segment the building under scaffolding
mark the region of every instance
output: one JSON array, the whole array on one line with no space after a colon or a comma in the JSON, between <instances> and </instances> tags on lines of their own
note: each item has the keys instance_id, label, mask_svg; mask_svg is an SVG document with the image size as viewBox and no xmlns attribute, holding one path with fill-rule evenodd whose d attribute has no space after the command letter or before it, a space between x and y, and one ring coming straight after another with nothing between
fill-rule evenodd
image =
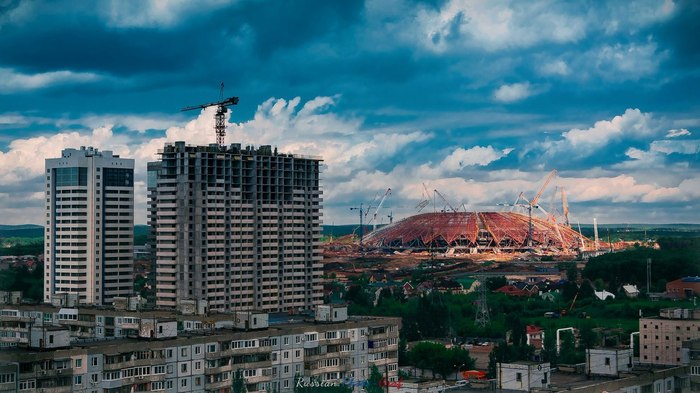
<instances>
[{"instance_id":1,"label":"building under scaffolding","mask_svg":"<svg viewBox=\"0 0 700 393\"><path fill-rule=\"evenodd\" d=\"M570 227L532 217L532 232L530 236L530 217L521 213L509 212L434 212L415 215L377 230L365 236L364 247L394 250L412 249L417 251L422 250L445 251L452 249L471 253L486 252L519 252L534 249L543 249L571 253L581 250L589 241Z\"/></svg>"}]
</instances>

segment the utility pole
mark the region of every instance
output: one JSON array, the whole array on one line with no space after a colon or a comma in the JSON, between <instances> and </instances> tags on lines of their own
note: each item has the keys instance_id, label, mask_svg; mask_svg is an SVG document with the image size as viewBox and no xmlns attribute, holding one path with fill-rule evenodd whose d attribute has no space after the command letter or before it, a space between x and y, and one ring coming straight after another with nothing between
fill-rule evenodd
<instances>
[{"instance_id":1,"label":"utility pole","mask_svg":"<svg viewBox=\"0 0 700 393\"><path fill-rule=\"evenodd\" d=\"M647 278L646 282L647 290L647 296L649 295L650 291L650 284L651 270L652 260L653 259L649 258L647 260Z\"/></svg>"},{"instance_id":2,"label":"utility pole","mask_svg":"<svg viewBox=\"0 0 700 393\"><path fill-rule=\"evenodd\" d=\"M479 326L483 328L490 323L490 317L486 294L487 294L486 282L482 281L479 287L478 292L477 309L475 321L475 325Z\"/></svg>"}]
</instances>

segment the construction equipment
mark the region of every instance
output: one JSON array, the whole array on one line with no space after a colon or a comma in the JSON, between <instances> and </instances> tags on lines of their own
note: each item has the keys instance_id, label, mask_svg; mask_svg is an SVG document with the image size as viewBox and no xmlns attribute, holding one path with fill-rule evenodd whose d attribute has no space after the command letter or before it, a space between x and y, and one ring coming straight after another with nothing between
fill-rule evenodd
<instances>
[{"instance_id":1,"label":"construction equipment","mask_svg":"<svg viewBox=\"0 0 700 393\"><path fill-rule=\"evenodd\" d=\"M444 195L443 195L436 189L434 189L434 193L440 197L447 207L449 207L451 211L455 212L455 213L459 211L453 207L447 200ZM446 211L446 209L442 209L445 211Z\"/></svg>"},{"instance_id":2,"label":"construction equipment","mask_svg":"<svg viewBox=\"0 0 700 393\"><path fill-rule=\"evenodd\" d=\"M384 202L389 195L391 195L391 188L388 188L381 199L376 208L374 212L373 216L367 224L372 223L373 225L373 231L376 230L376 225L377 225L376 221L378 213Z\"/></svg>"},{"instance_id":3,"label":"construction equipment","mask_svg":"<svg viewBox=\"0 0 700 393\"><path fill-rule=\"evenodd\" d=\"M562 202L563 214L565 221L565 225L569 227L571 226L569 220L569 211L568 204L564 188L562 186L561 189L561 196Z\"/></svg>"},{"instance_id":4,"label":"construction equipment","mask_svg":"<svg viewBox=\"0 0 700 393\"><path fill-rule=\"evenodd\" d=\"M225 146L225 137L226 131L225 116L228 110L228 106L237 105L239 101L239 97L231 97L224 99L223 97L224 85L223 81L220 86L220 91L219 100L215 102L197 105L182 108L181 111L188 111L198 109L202 109L213 106L217 106L217 110L215 116L215 125L216 141L219 146Z\"/></svg>"},{"instance_id":5,"label":"construction equipment","mask_svg":"<svg viewBox=\"0 0 700 393\"><path fill-rule=\"evenodd\" d=\"M424 190L423 195L422 195L424 199L421 200L416 206L417 211L420 212L427 206L429 205L431 197L429 192L428 191L426 186L424 182L422 185Z\"/></svg>"}]
</instances>

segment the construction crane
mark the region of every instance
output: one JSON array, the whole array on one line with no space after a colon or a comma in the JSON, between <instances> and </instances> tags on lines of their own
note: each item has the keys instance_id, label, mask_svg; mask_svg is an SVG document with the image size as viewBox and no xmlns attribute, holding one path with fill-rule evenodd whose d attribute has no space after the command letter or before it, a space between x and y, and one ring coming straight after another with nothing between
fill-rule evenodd
<instances>
[{"instance_id":1,"label":"construction crane","mask_svg":"<svg viewBox=\"0 0 700 393\"><path fill-rule=\"evenodd\" d=\"M216 141L219 146L225 146L225 140L226 129L225 120L225 116L228 111L228 106L237 105L239 101L239 97L231 97L223 99L224 85L223 81L220 86L220 91L219 100L215 102L197 105L182 108L181 111L188 111L198 109L202 109L213 106L217 106L217 110L215 114L215 125Z\"/></svg>"},{"instance_id":2,"label":"construction crane","mask_svg":"<svg viewBox=\"0 0 700 393\"><path fill-rule=\"evenodd\" d=\"M363 222L364 214L364 207L362 203L361 203L359 207L350 207L350 210L359 210L360 224L359 228L360 232L360 236L359 243L360 251L363 257L364 257L363 239L364 239L364 226ZM354 272L354 267L353 270Z\"/></svg>"},{"instance_id":3,"label":"construction crane","mask_svg":"<svg viewBox=\"0 0 700 393\"><path fill-rule=\"evenodd\" d=\"M562 186L561 189L561 196L562 202L563 214L565 221L565 225L569 227L570 227L569 216L569 211L568 204L564 188Z\"/></svg>"},{"instance_id":4,"label":"construction crane","mask_svg":"<svg viewBox=\"0 0 700 393\"><path fill-rule=\"evenodd\" d=\"M368 223L368 225L371 221L373 224L373 232L374 230L375 232L377 223L376 222L377 216L379 211L387 197L391 194L391 188L388 188L381 199L374 212L373 216Z\"/></svg>"},{"instance_id":5,"label":"construction crane","mask_svg":"<svg viewBox=\"0 0 700 393\"><path fill-rule=\"evenodd\" d=\"M431 197L424 182L422 184L424 190L424 194L423 195L424 199L419 202L416 206L415 208L420 212L427 206L429 205Z\"/></svg>"},{"instance_id":6,"label":"construction crane","mask_svg":"<svg viewBox=\"0 0 700 393\"><path fill-rule=\"evenodd\" d=\"M552 170L547 177L544 183L540 189L538 193L532 201L531 204L533 207L536 206L539 199L552 179L557 173L557 171L556 170Z\"/></svg>"},{"instance_id":7,"label":"construction crane","mask_svg":"<svg viewBox=\"0 0 700 393\"><path fill-rule=\"evenodd\" d=\"M393 222L394 214L393 216L393 211L390 211L390 213L387 217L389 218L389 224L392 224Z\"/></svg>"},{"instance_id":8,"label":"construction crane","mask_svg":"<svg viewBox=\"0 0 700 393\"><path fill-rule=\"evenodd\" d=\"M434 193L440 197L443 201L447 207L449 207L454 213L458 212L447 200L437 189L434 189Z\"/></svg>"}]
</instances>

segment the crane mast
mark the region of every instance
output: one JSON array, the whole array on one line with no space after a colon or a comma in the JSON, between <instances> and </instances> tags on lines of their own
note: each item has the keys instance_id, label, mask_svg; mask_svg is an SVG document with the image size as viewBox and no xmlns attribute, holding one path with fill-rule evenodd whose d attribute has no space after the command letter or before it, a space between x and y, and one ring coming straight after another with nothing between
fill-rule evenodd
<instances>
[{"instance_id":1,"label":"crane mast","mask_svg":"<svg viewBox=\"0 0 700 393\"><path fill-rule=\"evenodd\" d=\"M239 101L239 97L231 97L224 99L223 97L224 85L222 81L220 88L219 101L209 103L190 106L181 109L182 112L198 109L202 109L213 106L218 106L215 115L215 127L216 141L219 146L225 146L225 137L226 131L225 116L228 111L228 106L237 105Z\"/></svg>"},{"instance_id":2,"label":"crane mast","mask_svg":"<svg viewBox=\"0 0 700 393\"><path fill-rule=\"evenodd\" d=\"M376 230L376 225L377 225L376 221L378 213L383 204L385 200L391 193L391 188L388 188L384 194L381 200L376 208L372 218L371 221L373 224L373 231Z\"/></svg>"}]
</instances>

